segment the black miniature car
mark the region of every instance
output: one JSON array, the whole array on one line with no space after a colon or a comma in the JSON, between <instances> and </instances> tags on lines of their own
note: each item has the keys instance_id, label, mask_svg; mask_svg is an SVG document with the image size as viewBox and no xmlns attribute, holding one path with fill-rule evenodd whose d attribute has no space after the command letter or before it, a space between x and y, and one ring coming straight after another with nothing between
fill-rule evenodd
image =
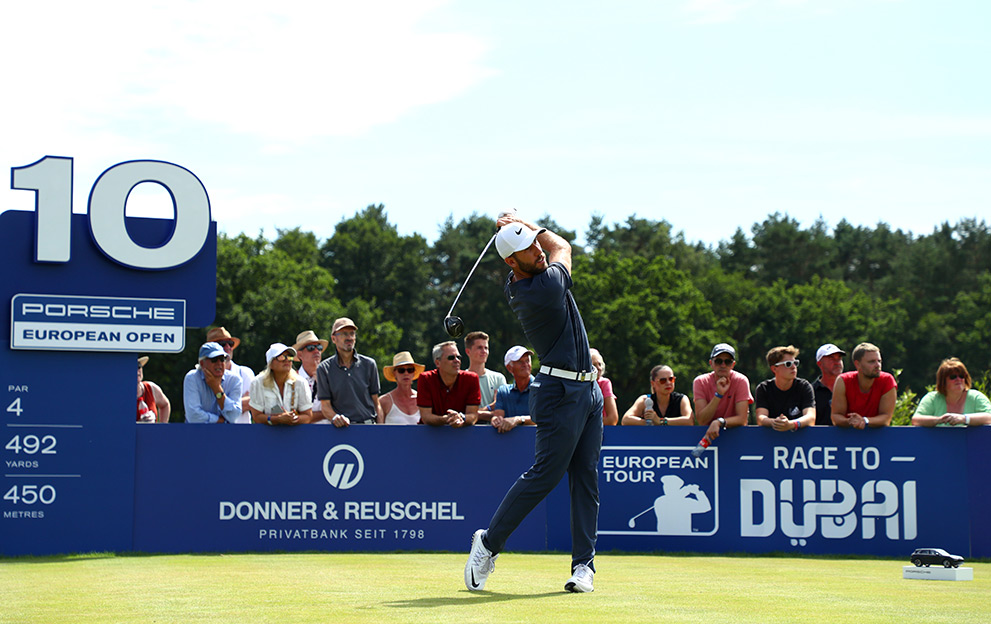
<instances>
[{"instance_id":1,"label":"black miniature car","mask_svg":"<svg viewBox=\"0 0 991 624\"><path fill-rule=\"evenodd\" d=\"M944 550L936 548L919 548L913 552L910 559L912 564L917 567L924 566L928 567L933 564L942 565L946 568L955 567L959 567L964 561L963 557L956 555L950 554Z\"/></svg>"}]
</instances>

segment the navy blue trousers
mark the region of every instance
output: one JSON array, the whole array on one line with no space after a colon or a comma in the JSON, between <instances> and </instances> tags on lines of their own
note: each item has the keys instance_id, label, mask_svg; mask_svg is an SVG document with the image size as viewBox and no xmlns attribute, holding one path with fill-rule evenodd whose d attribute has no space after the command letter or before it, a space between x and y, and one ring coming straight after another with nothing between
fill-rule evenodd
<instances>
[{"instance_id":1,"label":"navy blue trousers","mask_svg":"<svg viewBox=\"0 0 991 624\"><path fill-rule=\"evenodd\" d=\"M567 472L569 479L571 532L573 545L572 566L582 563L593 567L599 504L597 465L601 449L603 430L602 418L603 398L597 382L569 381L540 373L530 385L530 416L537 425L534 463L515 483L506 494L491 520L485 538L486 545L494 554L502 551L509 536L525 518L557 485Z\"/></svg>"}]
</instances>

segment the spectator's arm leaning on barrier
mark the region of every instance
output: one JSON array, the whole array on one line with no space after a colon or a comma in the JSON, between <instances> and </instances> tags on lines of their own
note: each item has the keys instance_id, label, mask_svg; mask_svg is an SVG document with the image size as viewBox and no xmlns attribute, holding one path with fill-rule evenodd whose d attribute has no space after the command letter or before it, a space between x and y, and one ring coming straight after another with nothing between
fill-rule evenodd
<instances>
[{"instance_id":1,"label":"spectator's arm leaning on barrier","mask_svg":"<svg viewBox=\"0 0 991 624\"><path fill-rule=\"evenodd\" d=\"M385 412L381 403L379 394L372 394L371 397L375 410L375 422L379 424L384 423L385 416Z\"/></svg>"},{"instance_id":2,"label":"spectator's arm leaning on barrier","mask_svg":"<svg viewBox=\"0 0 991 624\"><path fill-rule=\"evenodd\" d=\"M878 409L878 414L866 421L870 427L879 427L890 426L893 416L897 398L897 387L895 387L885 393L881 397Z\"/></svg>"},{"instance_id":3,"label":"spectator's arm leaning on barrier","mask_svg":"<svg viewBox=\"0 0 991 624\"><path fill-rule=\"evenodd\" d=\"M619 425L619 420L618 409L615 395L607 397L603 396L604 403L603 420L603 424L609 426Z\"/></svg>"},{"instance_id":4,"label":"spectator's arm leaning on barrier","mask_svg":"<svg viewBox=\"0 0 991 624\"><path fill-rule=\"evenodd\" d=\"M865 427L865 420L858 414L847 414L847 405L846 390L844 381L841 377L837 377L833 390L831 406L831 419L834 426L843 427L851 427L861 429Z\"/></svg>"},{"instance_id":5,"label":"spectator's arm leaning on barrier","mask_svg":"<svg viewBox=\"0 0 991 624\"><path fill-rule=\"evenodd\" d=\"M170 417L171 405L169 400L159 386L153 382L147 382L152 389L158 415L157 420L158 423L168 423Z\"/></svg>"},{"instance_id":6,"label":"spectator's arm leaning on barrier","mask_svg":"<svg viewBox=\"0 0 991 624\"><path fill-rule=\"evenodd\" d=\"M654 409L645 410L646 400L646 395L640 395L634 404L623 414L621 425L647 425L648 421L656 425L669 425L673 426L686 425L693 425L693 415L688 395L683 395L679 404L680 417L670 418L661 418Z\"/></svg>"},{"instance_id":7,"label":"spectator's arm leaning on barrier","mask_svg":"<svg viewBox=\"0 0 991 624\"><path fill-rule=\"evenodd\" d=\"M425 424L436 426L444 426L449 425L456 428L464 426L466 422L466 415L453 410L449 410L443 415L434 414L431 407L418 406L420 413L421 421Z\"/></svg>"},{"instance_id":8,"label":"spectator's arm leaning on barrier","mask_svg":"<svg viewBox=\"0 0 991 624\"><path fill-rule=\"evenodd\" d=\"M868 425L868 419L857 413L847 413L848 403L846 395L846 387L842 377L838 377L833 390L831 419L834 425L840 427L850 427L858 429L865 429ZM879 415L885 406L885 398L891 395L890 405L893 413L895 388L882 397L879 407ZM889 413L888 422L890 422L891 415Z\"/></svg>"}]
</instances>

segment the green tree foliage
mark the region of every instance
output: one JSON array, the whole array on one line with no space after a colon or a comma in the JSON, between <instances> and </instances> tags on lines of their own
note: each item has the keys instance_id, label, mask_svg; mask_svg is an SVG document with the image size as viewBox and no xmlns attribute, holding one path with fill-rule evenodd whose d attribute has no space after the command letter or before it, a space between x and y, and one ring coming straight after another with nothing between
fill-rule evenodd
<instances>
[{"instance_id":1,"label":"green tree foliage","mask_svg":"<svg viewBox=\"0 0 991 624\"><path fill-rule=\"evenodd\" d=\"M718 342L717 319L709 303L684 272L677 270L672 259L664 257L622 256L611 250L577 258L573 268L575 286L573 292L583 316L591 345L600 350L607 365L607 375L613 383L620 413L626 410L638 395L649 390L649 372L654 365L663 364L671 366L678 377L675 388L690 395L692 379L705 368L707 356L699 357L701 345Z\"/></svg>"},{"instance_id":2,"label":"green tree foliage","mask_svg":"<svg viewBox=\"0 0 991 624\"><path fill-rule=\"evenodd\" d=\"M423 312L431 308L430 283L432 276L428 261L429 247L421 235L400 236L396 227L389 222L383 205L370 205L364 210L338 224L333 235L321 245L319 264L334 276L333 286L326 290L348 306L350 301L361 300L369 303L386 319L400 329L401 336L393 351L408 350L415 353L427 338L429 319Z\"/></svg>"}]
</instances>

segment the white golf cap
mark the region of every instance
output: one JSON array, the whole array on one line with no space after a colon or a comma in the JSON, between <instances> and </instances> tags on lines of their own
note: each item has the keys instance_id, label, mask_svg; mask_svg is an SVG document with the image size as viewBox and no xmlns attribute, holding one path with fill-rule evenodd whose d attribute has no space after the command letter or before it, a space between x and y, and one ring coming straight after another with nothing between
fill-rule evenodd
<instances>
[{"instance_id":1,"label":"white golf cap","mask_svg":"<svg viewBox=\"0 0 991 624\"><path fill-rule=\"evenodd\" d=\"M507 366L512 362L518 361L523 355L528 353L532 354L532 351L522 346L518 345L510 348L506 353L504 359L504 365Z\"/></svg>"},{"instance_id":2,"label":"white golf cap","mask_svg":"<svg viewBox=\"0 0 991 624\"><path fill-rule=\"evenodd\" d=\"M295 357L297 351L293 348L281 343L271 344L265 355L266 359L266 365L270 364L273 359L284 353L288 352L291 357Z\"/></svg>"},{"instance_id":3,"label":"white golf cap","mask_svg":"<svg viewBox=\"0 0 991 624\"><path fill-rule=\"evenodd\" d=\"M496 237L496 247L499 254L504 259L516 252L526 249L532 245L536 237L541 233L545 231L545 228L535 231L519 222L513 222L501 227Z\"/></svg>"},{"instance_id":4,"label":"white golf cap","mask_svg":"<svg viewBox=\"0 0 991 624\"><path fill-rule=\"evenodd\" d=\"M818 362L823 358L836 353L839 353L843 355L847 354L836 346L837 345L831 343L827 343L819 347L816 353L816 361Z\"/></svg>"}]
</instances>

